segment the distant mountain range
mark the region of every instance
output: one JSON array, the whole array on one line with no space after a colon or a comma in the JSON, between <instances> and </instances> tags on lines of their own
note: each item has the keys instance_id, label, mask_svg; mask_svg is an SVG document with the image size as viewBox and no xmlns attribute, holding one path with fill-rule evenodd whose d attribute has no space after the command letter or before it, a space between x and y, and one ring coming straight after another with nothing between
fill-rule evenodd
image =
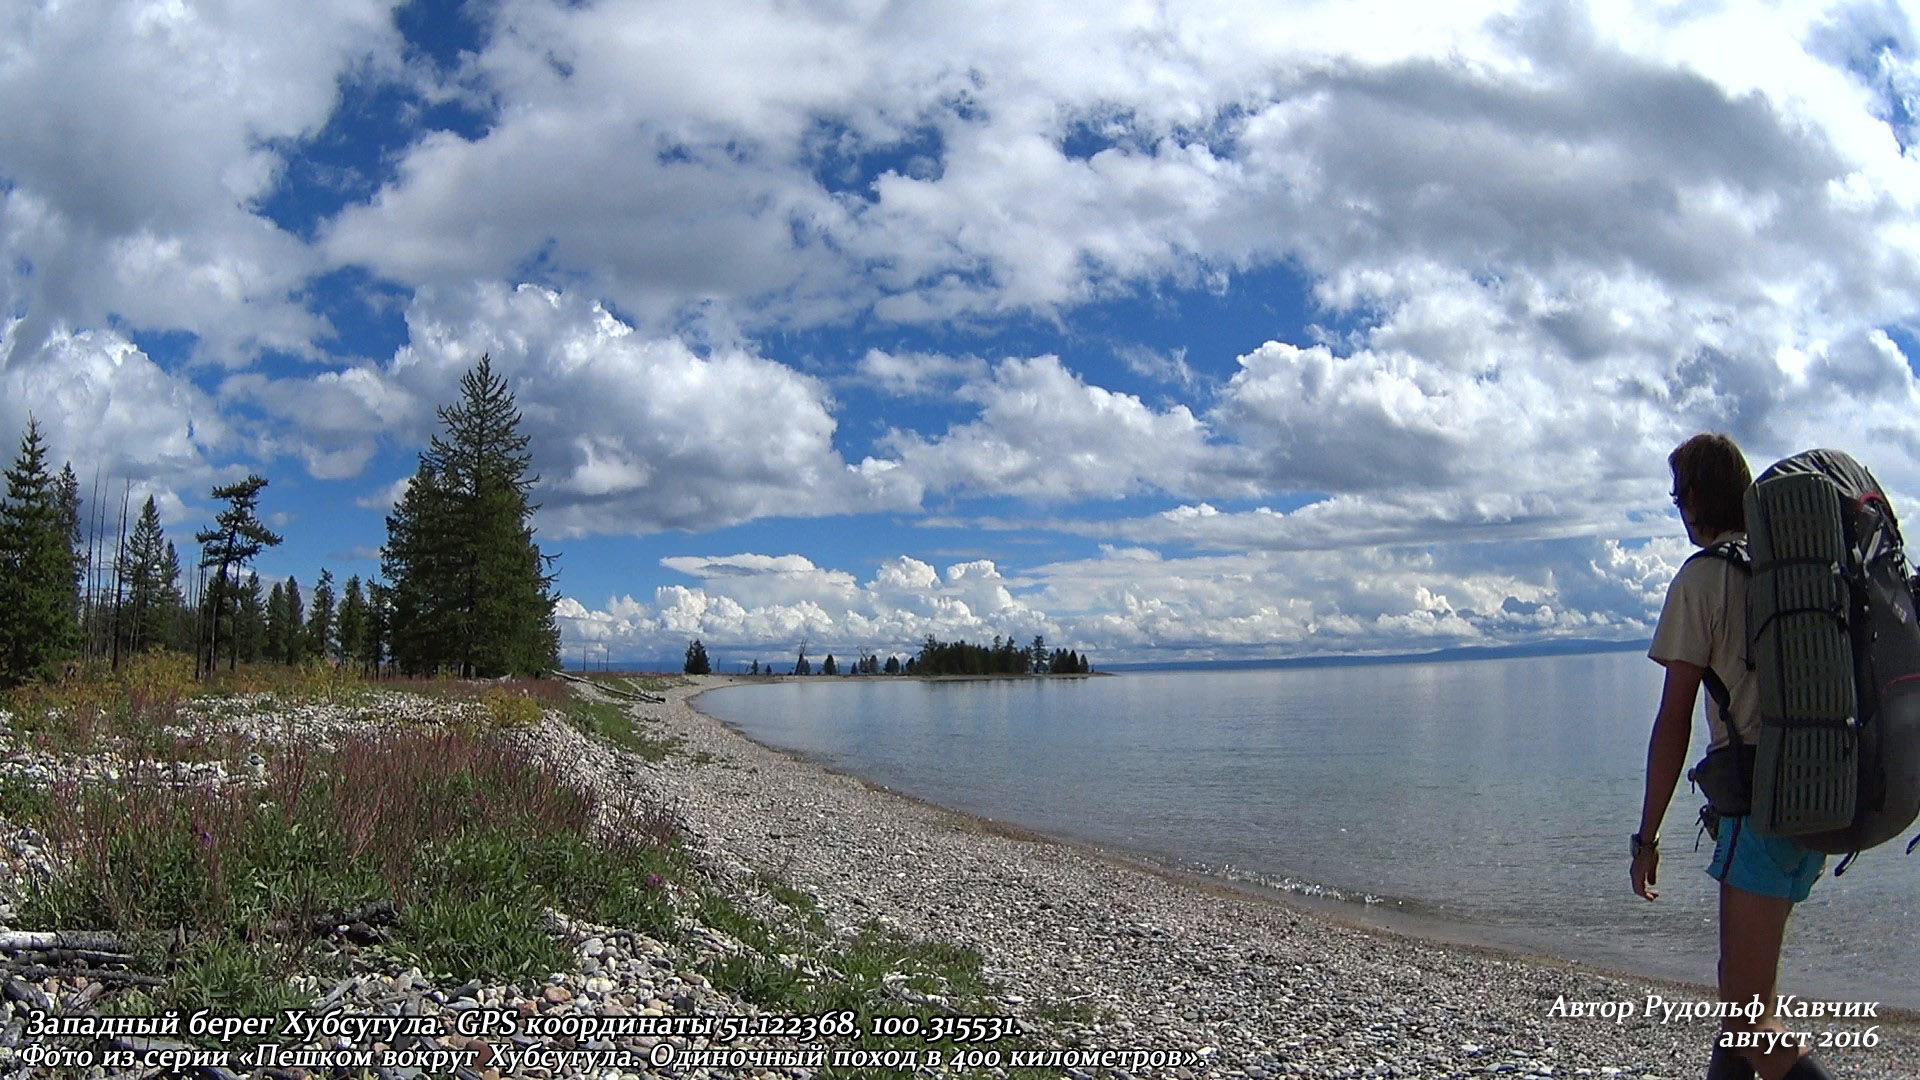
<instances>
[{"instance_id":1,"label":"distant mountain range","mask_svg":"<svg viewBox=\"0 0 1920 1080\"><path fill-rule=\"evenodd\" d=\"M1382 664L1421 663L1646 650L1649 641L1611 641L1588 639L1564 639L1544 642L1496 646L1466 646L1416 653L1373 655L1337 655L1241 660L1117 663L1095 664L1096 670L1108 672L1138 671L1268 669L1273 668L1309 668Z\"/></svg>"}]
</instances>

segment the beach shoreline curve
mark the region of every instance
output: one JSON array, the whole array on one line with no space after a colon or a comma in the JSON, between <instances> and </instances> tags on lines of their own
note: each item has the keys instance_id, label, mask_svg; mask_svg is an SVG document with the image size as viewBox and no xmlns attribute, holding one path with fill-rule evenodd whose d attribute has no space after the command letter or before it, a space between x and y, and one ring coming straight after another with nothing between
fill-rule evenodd
<instances>
[{"instance_id":1,"label":"beach shoreline curve","mask_svg":"<svg viewBox=\"0 0 1920 1080\"><path fill-rule=\"evenodd\" d=\"M781 874L845 919L881 917L907 932L978 948L1021 1004L1056 999L1102 1004L1110 1021L1073 1034L1115 1044L1154 1046L1153 1039L1212 1046L1228 1076L1335 1075L1349 1067L1400 1076L1539 1075L1688 1076L1702 1067L1714 1022L1618 1022L1568 1014L1583 1002L1706 1001L1708 989L1488 942L1437 940L1302 897L1155 863L1148 859L979 817L884 787L800 754L762 744L696 707L701 693L754 681L709 675L675 691L650 714L704 764L664 764L660 779L683 794L695 832L742 861ZM1913 1014L1879 1008L1873 1047L1840 1046L1822 1053L1845 1076L1920 1076L1920 1023ZM1867 1023L1820 1020L1822 1038L1857 1041Z\"/></svg>"}]
</instances>

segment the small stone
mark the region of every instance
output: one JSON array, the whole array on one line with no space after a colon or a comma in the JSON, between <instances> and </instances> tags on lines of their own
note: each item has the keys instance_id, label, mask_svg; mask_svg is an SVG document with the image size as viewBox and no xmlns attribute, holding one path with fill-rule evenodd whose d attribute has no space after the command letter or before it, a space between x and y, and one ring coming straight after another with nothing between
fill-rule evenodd
<instances>
[{"instance_id":1,"label":"small stone","mask_svg":"<svg viewBox=\"0 0 1920 1080\"><path fill-rule=\"evenodd\" d=\"M556 1005L570 1002L574 999L572 993L562 986L548 986L542 990L542 997L547 1003Z\"/></svg>"}]
</instances>

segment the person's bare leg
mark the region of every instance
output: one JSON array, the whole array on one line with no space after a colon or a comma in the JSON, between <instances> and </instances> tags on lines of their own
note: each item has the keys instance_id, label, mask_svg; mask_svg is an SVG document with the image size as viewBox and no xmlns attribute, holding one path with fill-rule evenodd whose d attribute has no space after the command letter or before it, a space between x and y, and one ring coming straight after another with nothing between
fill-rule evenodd
<instances>
[{"instance_id":1,"label":"person's bare leg","mask_svg":"<svg viewBox=\"0 0 1920 1080\"><path fill-rule=\"evenodd\" d=\"M1763 1038L1765 1034L1785 1035L1785 1027L1774 1013L1778 962L1793 901L1757 895L1722 883L1720 887L1720 932L1719 995L1722 1002L1745 1006L1758 999L1766 1009L1758 1020L1730 1016L1722 1021L1722 1032L1762 1033L1758 1045L1742 1047L1740 1052L1764 1080L1782 1080L1806 1053L1806 1047Z\"/></svg>"}]
</instances>

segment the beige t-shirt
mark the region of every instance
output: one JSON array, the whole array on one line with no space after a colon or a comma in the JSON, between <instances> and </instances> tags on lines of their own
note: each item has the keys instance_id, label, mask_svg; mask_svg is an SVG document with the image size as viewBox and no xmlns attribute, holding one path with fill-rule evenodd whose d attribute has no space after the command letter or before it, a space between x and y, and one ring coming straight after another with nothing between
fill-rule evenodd
<instances>
[{"instance_id":1,"label":"beige t-shirt","mask_svg":"<svg viewBox=\"0 0 1920 1080\"><path fill-rule=\"evenodd\" d=\"M1670 585L1648 655L1658 662L1680 661L1711 669L1728 684L1732 714L1743 742L1757 744L1761 730L1757 684L1748 667L1745 593L1747 574L1724 558L1708 556L1692 559L1681 568ZM1728 744L1725 721L1703 682L1701 693L1706 699L1712 749ZM1744 534L1726 534L1717 540L1744 539Z\"/></svg>"}]
</instances>

